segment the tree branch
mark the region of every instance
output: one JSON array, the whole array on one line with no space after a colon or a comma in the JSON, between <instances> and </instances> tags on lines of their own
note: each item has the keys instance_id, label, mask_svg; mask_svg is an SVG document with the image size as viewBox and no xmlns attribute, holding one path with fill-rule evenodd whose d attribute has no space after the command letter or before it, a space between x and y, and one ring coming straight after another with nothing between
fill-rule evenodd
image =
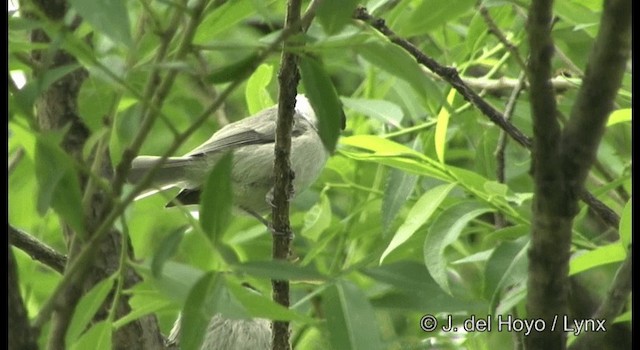
<instances>
[{"instance_id":1,"label":"tree branch","mask_svg":"<svg viewBox=\"0 0 640 350\"><path fill-rule=\"evenodd\" d=\"M505 119L503 115L485 101L470 88L474 83L470 80L471 86L466 84L457 73L454 68L444 67L423 53L410 42L407 40L399 37L390 29L386 25L384 20L380 18L376 18L370 15L365 8L359 6L354 13L354 18L364 21L386 36L393 42L407 51L421 64L425 66L437 76L442 79L448 82L461 93L464 98L469 101L493 122L501 128L512 138L527 149L531 149L532 145L531 140L512 124ZM619 216L599 200L592 195L581 195L581 199L603 219L607 223L615 229L618 229ZM558 89L562 89L563 87L558 80L551 80L552 84L558 84ZM484 86L478 85L478 88L491 88L488 86ZM458 85L452 85L451 80L455 80ZM455 72L453 79L450 72Z\"/></svg>"},{"instance_id":2,"label":"tree branch","mask_svg":"<svg viewBox=\"0 0 640 350\"><path fill-rule=\"evenodd\" d=\"M531 140L512 124L504 119L503 115L463 82L455 68L442 66L437 62L420 51L417 47L407 40L400 37L388 27L386 25L384 20L370 15L364 7L357 7L354 13L354 18L364 21L386 36L389 40L407 51L420 63L435 73L448 83L461 94L464 98L475 106L493 122L499 126L509 134L515 141L528 148L531 146Z\"/></svg>"},{"instance_id":3,"label":"tree branch","mask_svg":"<svg viewBox=\"0 0 640 350\"><path fill-rule=\"evenodd\" d=\"M630 53L631 47L631 0L606 0L599 31L592 51L590 55L584 78L583 83L571 112L570 118L565 128L562 141L562 152L564 171L568 178L571 193L575 195L580 194L589 171L596 157L598 146L606 127L607 118L613 109L615 98L620 87Z\"/></svg>"},{"instance_id":4,"label":"tree branch","mask_svg":"<svg viewBox=\"0 0 640 350\"><path fill-rule=\"evenodd\" d=\"M17 229L10 225L8 228L9 232L9 240L10 244L20 249L29 255L34 260L38 261L51 268L60 274L64 273L64 269L68 258L64 255L59 253L52 248L41 242L30 235Z\"/></svg>"},{"instance_id":5,"label":"tree branch","mask_svg":"<svg viewBox=\"0 0 640 350\"><path fill-rule=\"evenodd\" d=\"M297 65L297 56L289 49L296 44L291 42L284 42L280 70L278 76L279 90L275 148L273 202L272 218L273 237L272 256L274 260L287 260L290 255L291 243L293 236L290 226L289 217L289 202L293 195L292 181L294 176L290 163L291 141L291 135L295 110L297 87L300 77ZM284 350L291 349L289 327L289 322L281 321L272 321L272 350ZM285 27L299 34L302 30L300 24L301 0L288 0ZM289 282L285 280L272 280L273 296L274 301L286 307L290 307Z\"/></svg>"}]
</instances>

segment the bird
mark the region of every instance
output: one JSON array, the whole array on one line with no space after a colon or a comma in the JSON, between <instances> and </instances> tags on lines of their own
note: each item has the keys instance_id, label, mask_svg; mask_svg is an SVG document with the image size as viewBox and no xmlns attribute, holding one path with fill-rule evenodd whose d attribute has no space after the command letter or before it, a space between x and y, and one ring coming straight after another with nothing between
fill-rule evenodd
<instances>
[{"instance_id":1,"label":"bird","mask_svg":"<svg viewBox=\"0 0 640 350\"><path fill-rule=\"evenodd\" d=\"M270 323L268 320L260 318L248 319L231 319L223 317L221 314L216 314L210 319L200 350L266 350L271 349L271 338L272 336ZM181 314L176 321L167 339L167 345L170 346L174 345L179 346L179 342L181 326Z\"/></svg>"},{"instance_id":2,"label":"bird","mask_svg":"<svg viewBox=\"0 0 640 350\"><path fill-rule=\"evenodd\" d=\"M182 190L166 207L172 207L176 201L185 205L198 204L203 183L211 170L228 151L233 153L231 176L231 183L234 205L254 216L266 212L271 208L270 196L273 186L274 147L276 131L277 105L258 112L254 115L229 124L216 131L209 139L181 157L169 157L162 163L152 179L151 189L141 195L142 196L176 186ZM292 181L294 196L309 187L320 175L330 155L324 146L318 131L318 120L313 108L305 95L299 93L296 98L294 121L292 128L290 161L294 176ZM159 156L138 156L133 161L127 180L134 184L141 180L150 169L160 161ZM342 129L344 129L345 117L342 112Z\"/></svg>"}]
</instances>

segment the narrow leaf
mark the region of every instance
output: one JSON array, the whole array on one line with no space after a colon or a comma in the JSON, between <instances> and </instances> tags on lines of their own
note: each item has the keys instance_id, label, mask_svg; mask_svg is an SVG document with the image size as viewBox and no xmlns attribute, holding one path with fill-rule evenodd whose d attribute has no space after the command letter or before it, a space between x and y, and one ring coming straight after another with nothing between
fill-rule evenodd
<instances>
[{"instance_id":1,"label":"narrow leaf","mask_svg":"<svg viewBox=\"0 0 640 350\"><path fill-rule=\"evenodd\" d=\"M88 331L81 336L79 340L71 345L69 349L76 350L92 349L99 350L112 350L112 330L111 323L106 321L100 321L92 326Z\"/></svg>"},{"instance_id":2,"label":"narrow leaf","mask_svg":"<svg viewBox=\"0 0 640 350\"><path fill-rule=\"evenodd\" d=\"M194 43L199 44L203 44L211 41L218 34L232 27L239 22L253 14L256 10L252 0L237 0L226 2L207 15L199 26L194 38Z\"/></svg>"},{"instance_id":3,"label":"narrow leaf","mask_svg":"<svg viewBox=\"0 0 640 350\"><path fill-rule=\"evenodd\" d=\"M629 248L632 242L632 236L631 232L632 224L631 225L632 219L632 210L631 198L626 204L623 209L622 214L620 219L619 230L620 240L625 248Z\"/></svg>"},{"instance_id":4,"label":"narrow leaf","mask_svg":"<svg viewBox=\"0 0 640 350\"><path fill-rule=\"evenodd\" d=\"M385 257L403 243L407 241L420 227L425 224L456 184L452 183L436 187L424 193L418 200L411 209L406 220L397 231L389 245L385 250L380 259L381 264Z\"/></svg>"},{"instance_id":5,"label":"narrow leaf","mask_svg":"<svg viewBox=\"0 0 640 350\"><path fill-rule=\"evenodd\" d=\"M254 66L257 57L257 53L253 53L228 65L223 66L216 69L211 72L207 77L206 81L213 84L219 84L236 80L248 73Z\"/></svg>"},{"instance_id":6,"label":"narrow leaf","mask_svg":"<svg viewBox=\"0 0 640 350\"><path fill-rule=\"evenodd\" d=\"M304 226L302 230L302 235L316 242L324 230L325 230L330 226L332 214L330 202L328 197L325 192L321 192L319 201L304 215Z\"/></svg>"},{"instance_id":7,"label":"narrow leaf","mask_svg":"<svg viewBox=\"0 0 640 350\"><path fill-rule=\"evenodd\" d=\"M111 276L96 284L83 296L81 298L76 307L70 324L65 337L65 344L71 344L75 343L91 321L98 310L101 307L112 288L115 280L115 276ZM93 328L98 327L95 324Z\"/></svg>"},{"instance_id":8,"label":"narrow leaf","mask_svg":"<svg viewBox=\"0 0 640 350\"><path fill-rule=\"evenodd\" d=\"M449 110L453 103L454 99L456 95L456 90L452 88L449 93L447 97L445 105L442 106L439 113L437 117L437 121L435 131L435 136L434 138L436 154L440 163L445 163L445 155L446 137L447 133L450 114Z\"/></svg>"},{"instance_id":9,"label":"narrow leaf","mask_svg":"<svg viewBox=\"0 0 640 350\"><path fill-rule=\"evenodd\" d=\"M369 303L367 298L359 288L350 282L341 280L334 285L325 290L323 301L325 306L326 316L330 337L330 341L334 349L381 349L381 340L375 314L373 309Z\"/></svg>"},{"instance_id":10,"label":"narrow leaf","mask_svg":"<svg viewBox=\"0 0 640 350\"><path fill-rule=\"evenodd\" d=\"M82 206L82 196L78 179L69 155L63 151L57 144L57 137L51 137L54 135L44 135L40 134L36 141L35 164L35 169L38 186L38 194L37 205L38 211L42 216L49 207L53 207L57 214L76 231L77 234L84 235L84 220Z\"/></svg>"},{"instance_id":11,"label":"narrow leaf","mask_svg":"<svg viewBox=\"0 0 640 350\"><path fill-rule=\"evenodd\" d=\"M151 265L151 271L154 277L158 278L161 274L164 263L172 257L176 253L181 241L188 226L183 226L167 234L160 244L159 248L157 249L152 258Z\"/></svg>"},{"instance_id":12,"label":"narrow leaf","mask_svg":"<svg viewBox=\"0 0 640 350\"><path fill-rule=\"evenodd\" d=\"M328 279L312 267L295 265L289 262L283 261L253 261L240 264L234 266L234 270L240 272L252 275L258 277L278 280L301 281L323 281Z\"/></svg>"},{"instance_id":13,"label":"narrow leaf","mask_svg":"<svg viewBox=\"0 0 640 350\"><path fill-rule=\"evenodd\" d=\"M302 56L299 62L302 80L308 98L318 118L318 130L321 138L326 149L331 153L335 150L336 144L340 134L342 122L342 118L344 114L340 100L329 76L324 69L320 62L308 56Z\"/></svg>"},{"instance_id":14,"label":"narrow leaf","mask_svg":"<svg viewBox=\"0 0 640 350\"><path fill-rule=\"evenodd\" d=\"M446 247L456 241L462 231L470 221L482 214L492 211L493 209L473 200L472 202L461 202L450 207L438 215L430 227L425 240L423 249L424 253L424 261L431 275L444 291L451 294L448 280L447 269L447 263L444 252Z\"/></svg>"},{"instance_id":15,"label":"narrow leaf","mask_svg":"<svg viewBox=\"0 0 640 350\"><path fill-rule=\"evenodd\" d=\"M248 79L245 91L245 96L249 112L252 115L262 110L275 105L275 103L267 90L267 88L273 77L273 66L269 64L263 63L258 67Z\"/></svg>"},{"instance_id":16,"label":"narrow leaf","mask_svg":"<svg viewBox=\"0 0 640 350\"><path fill-rule=\"evenodd\" d=\"M275 302L270 298L243 286L231 283L227 283L227 286L231 295L237 299L247 311L250 314L254 317L284 321L295 321L307 323L315 323L314 319L291 309L289 309Z\"/></svg>"},{"instance_id":17,"label":"narrow leaf","mask_svg":"<svg viewBox=\"0 0 640 350\"><path fill-rule=\"evenodd\" d=\"M571 259L569 273L570 276L602 265L619 262L625 259L627 254L626 249L618 242L602 246Z\"/></svg>"},{"instance_id":18,"label":"narrow leaf","mask_svg":"<svg viewBox=\"0 0 640 350\"><path fill-rule=\"evenodd\" d=\"M342 30L345 25L350 22L353 11L360 1L357 0L324 0L319 4L317 11L317 16L322 26L328 34L335 34Z\"/></svg>"},{"instance_id":19,"label":"narrow leaf","mask_svg":"<svg viewBox=\"0 0 640 350\"><path fill-rule=\"evenodd\" d=\"M216 310L216 300L220 300L224 298L224 284L221 277L214 272L209 272L204 275L193 287L189 294L182 312L180 320L181 323L180 328L180 347L184 350L198 350L203 342L207 327L211 318L218 310Z\"/></svg>"},{"instance_id":20,"label":"narrow leaf","mask_svg":"<svg viewBox=\"0 0 640 350\"><path fill-rule=\"evenodd\" d=\"M381 215L382 213L383 232L385 236L387 236L393 222L402 208L404 207L409 197L413 191L418 180L418 176L395 169L390 169L384 188Z\"/></svg>"},{"instance_id":21,"label":"narrow leaf","mask_svg":"<svg viewBox=\"0 0 640 350\"><path fill-rule=\"evenodd\" d=\"M91 1L75 0L69 0L70 4L74 7L84 20L88 21L97 32L103 33L116 43L120 43L131 48L132 40L130 30L130 25L128 11L123 0L95 0Z\"/></svg>"},{"instance_id":22,"label":"narrow leaf","mask_svg":"<svg viewBox=\"0 0 640 350\"><path fill-rule=\"evenodd\" d=\"M210 173L204 185L201 197L200 210L200 214L199 218L202 228L212 243L217 242L228 225L231 214L232 202L231 172L232 166L232 154L228 153L221 158Z\"/></svg>"},{"instance_id":23,"label":"narrow leaf","mask_svg":"<svg viewBox=\"0 0 640 350\"><path fill-rule=\"evenodd\" d=\"M347 108L351 109L363 114L374 118L384 123L390 124L397 128L401 127L401 122L404 116L401 108L397 105L391 102L383 100L352 98L341 98L341 100Z\"/></svg>"},{"instance_id":24,"label":"narrow leaf","mask_svg":"<svg viewBox=\"0 0 640 350\"><path fill-rule=\"evenodd\" d=\"M522 237L516 240L501 242L494 250L486 264L485 271L484 289L483 293L486 299L491 301L491 310L494 311L500 301L503 292L526 280L527 274L527 253L529 237Z\"/></svg>"}]
</instances>

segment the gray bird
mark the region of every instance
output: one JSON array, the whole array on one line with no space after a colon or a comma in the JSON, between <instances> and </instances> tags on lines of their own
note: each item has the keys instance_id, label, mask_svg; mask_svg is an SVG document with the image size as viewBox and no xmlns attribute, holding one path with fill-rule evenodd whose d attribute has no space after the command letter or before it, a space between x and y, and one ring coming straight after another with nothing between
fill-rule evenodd
<instances>
[{"instance_id":1,"label":"gray bird","mask_svg":"<svg viewBox=\"0 0 640 350\"><path fill-rule=\"evenodd\" d=\"M270 209L268 196L273 186L274 147L277 113L277 105L242 120L227 125L216 132L205 142L183 156L168 158L155 174L151 185L155 192L172 187L177 187L182 189L175 199L183 204L198 204L201 187L209 172L227 151L233 151L233 159L231 175L233 199L236 206L252 214L263 213ZM305 95L297 95L296 100L290 159L294 177L293 182L294 194L300 193L314 182L320 174L329 156L319 136L317 127L318 121L313 109ZM161 157L151 156L139 156L133 160L128 180L133 183L137 183ZM342 118L344 130L344 113Z\"/></svg>"}]
</instances>

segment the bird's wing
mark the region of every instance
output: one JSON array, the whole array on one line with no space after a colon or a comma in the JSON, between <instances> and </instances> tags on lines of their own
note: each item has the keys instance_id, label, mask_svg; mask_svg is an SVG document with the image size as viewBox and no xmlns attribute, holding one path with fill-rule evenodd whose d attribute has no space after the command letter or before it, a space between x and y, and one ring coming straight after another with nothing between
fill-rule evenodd
<instances>
[{"instance_id":1,"label":"bird's wing","mask_svg":"<svg viewBox=\"0 0 640 350\"><path fill-rule=\"evenodd\" d=\"M184 156L198 156L212 152L218 152L230 150L238 147L250 145L272 143L275 141L276 122L274 118L263 112L257 115L235 123L230 124L221 129L217 132L208 140L204 143L188 153ZM297 136L303 133L308 127L312 127L310 123L298 116L292 130L292 136ZM242 126L238 125L242 121Z\"/></svg>"}]
</instances>

